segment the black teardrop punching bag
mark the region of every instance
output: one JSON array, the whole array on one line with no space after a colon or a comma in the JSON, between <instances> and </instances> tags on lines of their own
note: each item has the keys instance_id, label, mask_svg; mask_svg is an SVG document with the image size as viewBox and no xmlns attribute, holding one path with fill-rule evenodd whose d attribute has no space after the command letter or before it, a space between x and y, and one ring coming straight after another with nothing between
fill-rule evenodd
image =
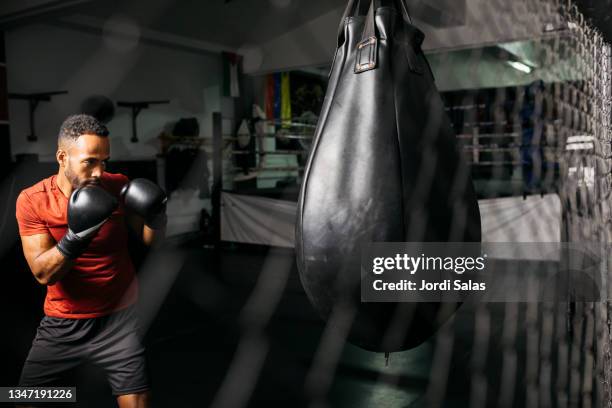
<instances>
[{"instance_id":1,"label":"black teardrop punching bag","mask_svg":"<svg viewBox=\"0 0 612 408\"><path fill-rule=\"evenodd\" d=\"M481 238L480 214L468 167L459 148L427 61L421 49L424 34L412 24L404 0L349 0L338 33L338 45L331 69L328 88L316 131L299 198L296 231L296 251L300 279L311 302L324 319L335 317L332 323L346 328L348 341L367 350L391 352L415 347L430 337L458 306L444 307L439 303L365 303L360 301L360 251L362 244L373 242L479 242Z\"/></svg>"}]
</instances>

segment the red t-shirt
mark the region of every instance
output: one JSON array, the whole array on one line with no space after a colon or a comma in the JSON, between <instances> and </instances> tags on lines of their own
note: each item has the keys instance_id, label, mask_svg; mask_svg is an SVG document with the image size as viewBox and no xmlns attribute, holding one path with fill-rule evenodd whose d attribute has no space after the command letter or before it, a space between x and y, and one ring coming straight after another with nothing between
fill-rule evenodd
<instances>
[{"instance_id":1,"label":"red t-shirt","mask_svg":"<svg viewBox=\"0 0 612 408\"><path fill-rule=\"evenodd\" d=\"M121 203L101 228L84 253L76 259L73 268L65 274L61 280L52 285L47 285L47 293L44 305L44 311L47 316L70 318L92 318L106 315L134 304L137 298L138 290L135 272L128 250L128 233L125 221L124 207ZM68 199L56 185L56 176L53 175L22 191L17 199L16 212L20 235L25 236L40 234L49 234L58 242L67 231L67 209ZM119 174L103 173L101 180L102 187L118 198L120 190L129 181L126 176Z\"/></svg>"}]
</instances>

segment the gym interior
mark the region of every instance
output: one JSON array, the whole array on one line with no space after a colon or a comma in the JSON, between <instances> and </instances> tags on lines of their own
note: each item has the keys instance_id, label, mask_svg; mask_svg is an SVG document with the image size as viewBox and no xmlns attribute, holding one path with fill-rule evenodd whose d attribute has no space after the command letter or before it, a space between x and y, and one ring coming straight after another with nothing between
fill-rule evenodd
<instances>
[{"instance_id":1,"label":"gym interior","mask_svg":"<svg viewBox=\"0 0 612 408\"><path fill-rule=\"evenodd\" d=\"M111 155L105 171L155 182L167 195L165 240L153 248L131 239L128 248L136 270L139 293L136 307L150 380L150 407L245 407L276 406L343 407L604 407L612 403L612 285L607 246L612 240L612 2L608 0L218 0L200 1L4 0L0 6L0 268L3 277L0 387L15 387L42 318L47 287L37 282L24 256L15 204L21 191L58 172L58 133L65 118L75 114L91 115L108 127ZM434 205L457 195L451 187L457 172L445 170L447 162L465 163L465 181L474 195L478 231L477 243L515 245L536 250L499 256L499 262L518 270L563 264L565 252L545 253L542 245L586 244L604 248L597 259L597 298L570 297L554 301L522 297L524 291L507 286L504 300L458 302L448 316L430 315L419 325L411 314L400 323L404 344L386 348L380 324L393 306L415 305L406 301L367 302L357 296L356 309L346 308L327 274L339 264L338 275L362 284L358 261L362 241L464 241L460 239L432 238L419 213L450 227L470 223L469 209ZM86 362L67 374L65 384L76 388L77 402L53 402L51 406L118 407L102 368ZM425 140L433 127L451 138L443 139L456 156ZM398 227L423 233L391 239L384 231Z\"/></svg>"}]
</instances>

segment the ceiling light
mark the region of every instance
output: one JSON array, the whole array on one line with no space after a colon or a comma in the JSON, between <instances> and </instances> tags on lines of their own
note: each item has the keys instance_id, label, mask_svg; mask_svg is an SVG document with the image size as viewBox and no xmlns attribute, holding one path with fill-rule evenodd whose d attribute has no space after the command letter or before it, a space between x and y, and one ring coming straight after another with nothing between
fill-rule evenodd
<instances>
[{"instance_id":1,"label":"ceiling light","mask_svg":"<svg viewBox=\"0 0 612 408\"><path fill-rule=\"evenodd\" d=\"M507 61L507 64L511 66L517 70L523 72L527 74L531 73L533 69L529 66L521 62L517 61Z\"/></svg>"}]
</instances>

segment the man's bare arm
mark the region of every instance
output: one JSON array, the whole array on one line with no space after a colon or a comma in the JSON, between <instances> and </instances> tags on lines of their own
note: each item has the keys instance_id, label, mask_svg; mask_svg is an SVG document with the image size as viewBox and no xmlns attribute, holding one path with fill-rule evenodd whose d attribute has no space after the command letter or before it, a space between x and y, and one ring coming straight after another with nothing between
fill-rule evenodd
<instances>
[{"instance_id":1,"label":"man's bare arm","mask_svg":"<svg viewBox=\"0 0 612 408\"><path fill-rule=\"evenodd\" d=\"M165 236L165 228L158 229L154 229L147 227L144 223L144 219L137 215L129 212L126 216L126 222L129 227L138 237L146 246L152 246L158 244L162 242Z\"/></svg>"},{"instance_id":2,"label":"man's bare arm","mask_svg":"<svg viewBox=\"0 0 612 408\"><path fill-rule=\"evenodd\" d=\"M133 213L126 209L125 220L128 227L138 238L139 240L143 240L142 232L143 234L143 228L144 222L143 218Z\"/></svg>"},{"instance_id":3,"label":"man's bare arm","mask_svg":"<svg viewBox=\"0 0 612 408\"><path fill-rule=\"evenodd\" d=\"M25 258L34 276L38 282L44 285L52 285L61 279L71 268L74 264L74 261L68 259L57 249L55 240L48 234L39 234L28 236L21 236L22 245Z\"/></svg>"},{"instance_id":4,"label":"man's bare arm","mask_svg":"<svg viewBox=\"0 0 612 408\"><path fill-rule=\"evenodd\" d=\"M142 238L145 245L150 246L158 245L162 243L165 237L165 233L166 229L165 227L158 229L153 229L143 224Z\"/></svg>"}]
</instances>

